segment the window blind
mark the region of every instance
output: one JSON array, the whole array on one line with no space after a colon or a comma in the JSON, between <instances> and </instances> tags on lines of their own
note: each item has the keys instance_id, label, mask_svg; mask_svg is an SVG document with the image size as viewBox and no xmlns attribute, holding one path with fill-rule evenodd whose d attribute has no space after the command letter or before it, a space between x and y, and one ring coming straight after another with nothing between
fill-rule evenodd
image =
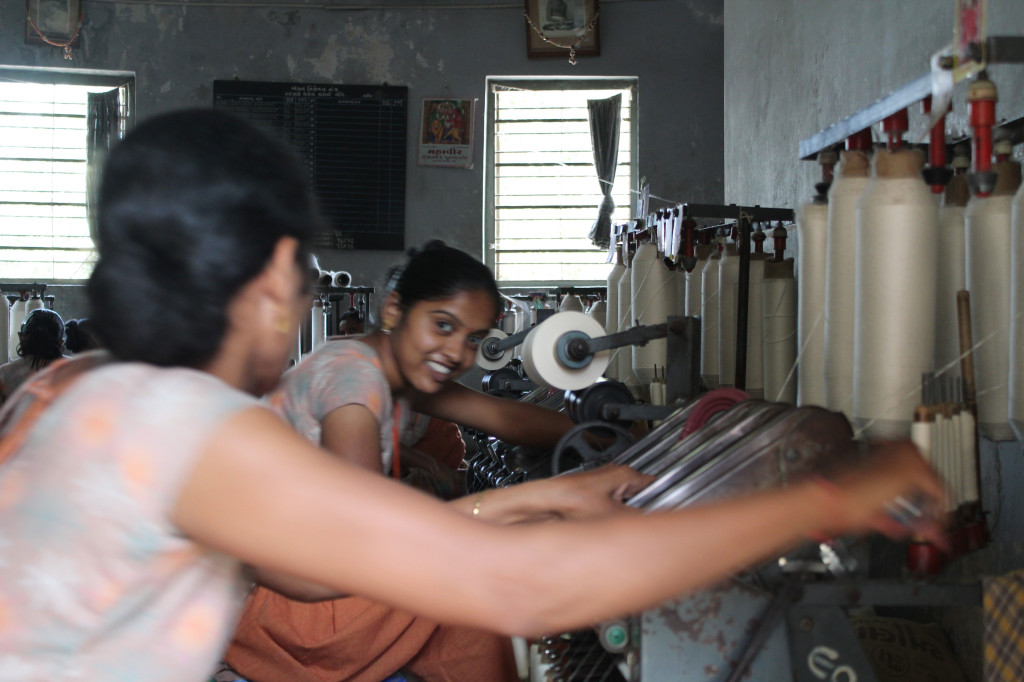
<instances>
[{"instance_id":1,"label":"window blind","mask_svg":"<svg viewBox=\"0 0 1024 682\"><path fill-rule=\"evenodd\" d=\"M587 237L602 199L593 159L586 100L622 95L619 154L612 197L618 207L613 218L629 215L632 167L632 89L557 89L512 88L495 83L492 90L493 161L491 171L493 198L493 253L496 278L503 283L597 282L607 278L607 251L595 248Z\"/></svg>"},{"instance_id":2,"label":"window blind","mask_svg":"<svg viewBox=\"0 0 1024 682\"><path fill-rule=\"evenodd\" d=\"M0 82L0 281L81 280L90 275L95 258L94 244L90 236L86 205L87 165L87 96L89 92L108 91L112 87L14 82Z\"/></svg>"}]
</instances>

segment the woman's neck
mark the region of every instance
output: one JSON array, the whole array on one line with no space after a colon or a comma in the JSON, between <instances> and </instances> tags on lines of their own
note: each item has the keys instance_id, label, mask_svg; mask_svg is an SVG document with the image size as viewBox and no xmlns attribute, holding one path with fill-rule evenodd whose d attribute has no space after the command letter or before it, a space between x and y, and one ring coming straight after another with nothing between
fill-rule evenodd
<instances>
[{"instance_id":1,"label":"woman's neck","mask_svg":"<svg viewBox=\"0 0 1024 682\"><path fill-rule=\"evenodd\" d=\"M376 352L381 363L381 368L393 397L402 397L409 389L399 370L392 345L393 338L391 334L386 334L378 330L363 337L362 341L368 345Z\"/></svg>"}]
</instances>

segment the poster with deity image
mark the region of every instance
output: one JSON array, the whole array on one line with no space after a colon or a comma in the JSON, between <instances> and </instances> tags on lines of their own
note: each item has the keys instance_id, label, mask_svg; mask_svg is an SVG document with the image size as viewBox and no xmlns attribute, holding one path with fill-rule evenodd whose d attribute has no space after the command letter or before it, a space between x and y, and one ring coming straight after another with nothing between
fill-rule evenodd
<instances>
[{"instance_id":1,"label":"poster with deity image","mask_svg":"<svg viewBox=\"0 0 1024 682\"><path fill-rule=\"evenodd\" d=\"M464 168L473 168L473 130L475 107L475 99L435 98L423 98L418 165Z\"/></svg>"}]
</instances>

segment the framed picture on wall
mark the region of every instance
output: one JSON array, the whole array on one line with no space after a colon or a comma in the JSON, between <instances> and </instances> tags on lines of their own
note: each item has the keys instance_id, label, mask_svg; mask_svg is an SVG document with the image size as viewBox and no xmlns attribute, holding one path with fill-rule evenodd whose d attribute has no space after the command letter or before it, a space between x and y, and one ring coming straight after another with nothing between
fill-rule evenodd
<instances>
[{"instance_id":1,"label":"framed picture on wall","mask_svg":"<svg viewBox=\"0 0 1024 682\"><path fill-rule=\"evenodd\" d=\"M568 56L599 56L598 0L525 0L525 10L528 58L564 58Z\"/></svg>"},{"instance_id":2,"label":"framed picture on wall","mask_svg":"<svg viewBox=\"0 0 1024 682\"><path fill-rule=\"evenodd\" d=\"M60 47L78 47L79 31L83 17L82 0L26 0L26 43L54 45Z\"/></svg>"},{"instance_id":3,"label":"framed picture on wall","mask_svg":"<svg viewBox=\"0 0 1024 682\"><path fill-rule=\"evenodd\" d=\"M464 168L473 168L473 135L475 107L475 99L441 98L423 98L418 161L419 165Z\"/></svg>"}]
</instances>

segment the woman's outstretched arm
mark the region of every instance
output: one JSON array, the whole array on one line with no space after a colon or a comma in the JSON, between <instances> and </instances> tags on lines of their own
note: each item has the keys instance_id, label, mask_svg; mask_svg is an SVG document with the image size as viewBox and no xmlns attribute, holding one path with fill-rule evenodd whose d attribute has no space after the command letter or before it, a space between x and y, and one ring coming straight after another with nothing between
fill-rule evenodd
<instances>
[{"instance_id":1,"label":"woman's outstretched arm","mask_svg":"<svg viewBox=\"0 0 1024 682\"><path fill-rule=\"evenodd\" d=\"M455 422L463 426L474 428L511 443L539 447L554 447L558 441L574 424L566 414L527 403L503 399L488 395L454 382L449 382L436 394L416 394L411 401L414 410L436 417Z\"/></svg>"},{"instance_id":2,"label":"woman's outstretched arm","mask_svg":"<svg viewBox=\"0 0 1024 682\"><path fill-rule=\"evenodd\" d=\"M296 576L347 593L358 594L443 621L529 635L565 630L647 608L675 595L697 589L818 533L833 534L887 528L885 504L900 495L942 499L942 485L910 445L898 444L866 466L837 479L832 490L812 482L720 504L669 513L612 515L595 520L497 527L457 513L425 495L342 462L309 444L269 411L255 407L230 419L212 437L177 498L171 517L176 526L194 540L229 553L250 564Z\"/></svg>"}]
</instances>

